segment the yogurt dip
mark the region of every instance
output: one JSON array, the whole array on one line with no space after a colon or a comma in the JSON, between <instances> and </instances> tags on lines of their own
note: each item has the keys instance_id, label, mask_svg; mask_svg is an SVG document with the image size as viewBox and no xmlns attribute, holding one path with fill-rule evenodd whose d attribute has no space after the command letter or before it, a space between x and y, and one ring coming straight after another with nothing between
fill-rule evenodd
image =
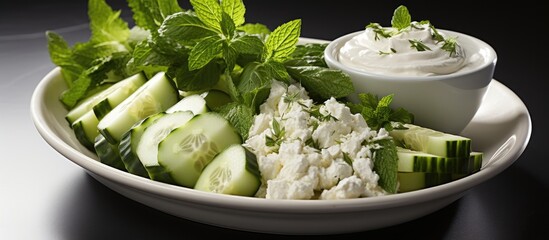
<instances>
[{"instance_id":1,"label":"yogurt dip","mask_svg":"<svg viewBox=\"0 0 549 240\"><path fill-rule=\"evenodd\" d=\"M469 68L467 66L475 63L478 57L467 56L457 37L447 36L442 32L438 31L427 21L417 22L413 21L408 27L401 29L393 27L382 27L376 23L369 24L364 31L345 43L339 52L339 61L343 64L358 69L378 74L400 76L421 76L444 75L462 71Z\"/></svg>"}]
</instances>

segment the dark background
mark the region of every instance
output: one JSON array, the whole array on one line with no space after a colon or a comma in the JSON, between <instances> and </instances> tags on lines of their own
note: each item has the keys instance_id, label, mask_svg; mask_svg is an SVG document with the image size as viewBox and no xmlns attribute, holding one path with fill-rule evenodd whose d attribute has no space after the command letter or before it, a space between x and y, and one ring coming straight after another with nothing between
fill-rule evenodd
<instances>
[{"instance_id":1,"label":"dark background","mask_svg":"<svg viewBox=\"0 0 549 240\"><path fill-rule=\"evenodd\" d=\"M496 177L472 189L461 199L441 210L417 220L391 227L367 232L329 236L334 239L364 238L391 239L403 238L442 239L545 239L548 214L549 160L541 153L547 142L548 127L545 118L547 110L547 78L546 74L549 42L543 35L547 34L547 15L542 6L532 1L500 1L496 2L480 1L356 1L344 0L322 1L293 1L287 0L269 1L249 0L244 2L247 8L246 21L266 24L272 29L290 20L302 18L302 36L330 40L342 35L362 29L370 22L377 22L388 27L394 9L400 4L407 5L413 20L429 20L438 28L467 33L489 43L499 55L494 78L513 90L524 102L532 116L533 130L530 142L524 153L512 166ZM63 206L54 210L31 212L24 210L31 201L24 201L20 204L13 203L14 210L0 213L0 239L19 239L18 232L33 239L133 239L192 238L216 236L273 239L305 239L310 237L297 237L259 234L223 229L192 222L165 214L117 194L88 176L82 169L57 154L57 158L43 160L69 165L71 188L66 189ZM0 50L9 44L14 46L8 51L0 53L0 64L10 64L10 58L33 58L32 53L28 56L16 55L12 51L27 53L31 48L47 62L47 49L43 34L45 30L56 30L73 42L86 40L87 4L86 0L64 1L59 0L41 1L20 0L8 2L3 0L0 4ZM131 14L125 1L107 0L114 9L122 9L122 17L131 23ZM15 196L19 199L27 199L22 195L17 195L9 185L3 185L0 197ZM48 218L52 221L30 226L25 224L25 219ZM188 1L180 1L182 8L190 8ZM0 73L0 84L5 80L1 76L11 76ZM40 79L26 79L37 83ZM45 74L49 69L44 69L41 74Z\"/></svg>"}]
</instances>

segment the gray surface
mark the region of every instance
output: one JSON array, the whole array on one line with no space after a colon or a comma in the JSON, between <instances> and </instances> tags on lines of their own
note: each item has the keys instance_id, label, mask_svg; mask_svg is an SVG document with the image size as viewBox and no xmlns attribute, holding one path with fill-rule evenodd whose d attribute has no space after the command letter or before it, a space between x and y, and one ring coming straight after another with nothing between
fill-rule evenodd
<instances>
[{"instance_id":1,"label":"gray surface","mask_svg":"<svg viewBox=\"0 0 549 240\"><path fill-rule=\"evenodd\" d=\"M218 236L276 239L294 237L257 234L224 229L192 222L168 215L121 196L94 180L86 172L57 153L39 136L31 121L29 107L31 94L40 79L54 67L49 58L43 33L48 29L54 29L72 43L87 39L88 33L85 1L75 1L69 4L62 1L23 1L0 3L0 123L0 158L2 169L0 176L0 239L147 239ZM498 9L482 10L462 4L449 10L437 4L426 6L419 4L408 6L415 17L428 18L439 27L470 33L491 44L496 49L499 58L495 78L517 93L529 109L533 119L533 133L529 146L515 164L498 176L471 190L461 199L440 211L419 219L396 226L367 232L334 236L330 238L381 238L386 239L406 237L437 239L528 239L544 236L545 218L549 214L547 193L549 185L548 162L540 150L544 149L547 127L543 120L546 110L543 89L547 89L546 76L541 73L547 65L547 50L542 44L519 32L507 34L514 27L530 26L530 29L541 29L541 9L527 3L508 9L502 4ZM330 39L361 28L370 21L378 21L385 25L396 4L389 4L361 7L348 7L353 1L338 1L341 5L333 6L333 1L322 1L297 7L290 1L269 1L262 4L246 0L248 22L264 22L272 28L293 18L303 18L303 37ZM124 6L124 1L108 1L116 8ZM122 15L130 21L127 9ZM329 22L325 15L336 17ZM516 44L527 40L527 45ZM188 1L181 1L185 8ZM429 228L428 232L419 230Z\"/></svg>"}]
</instances>

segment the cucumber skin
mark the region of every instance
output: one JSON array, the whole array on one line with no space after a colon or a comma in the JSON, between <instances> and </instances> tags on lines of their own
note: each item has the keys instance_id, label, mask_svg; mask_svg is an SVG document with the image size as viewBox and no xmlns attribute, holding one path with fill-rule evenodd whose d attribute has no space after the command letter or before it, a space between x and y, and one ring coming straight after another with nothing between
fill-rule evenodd
<instances>
[{"instance_id":1,"label":"cucumber skin","mask_svg":"<svg viewBox=\"0 0 549 240\"><path fill-rule=\"evenodd\" d=\"M158 163L159 165L152 168L149 166L145 166L152 180L167 181L172 181L163 175L166 173L170 173L176 185L191 188L193 188L201 172L213 159L218 154L224 150L229 146L233 144L241 144L242 140L240 136L228 121L216 112L209 112L196 115L183 126L175 129L163 140L159 144L159 152ZM163 170L161 171L156 168L170 169L169 165L166 161L171 162L171 158L167 159L160 154L164 147L169 148L172 138L179 139L178 135L187 135L186 132L195 127L197 121L208 116L209 115L216 115L216 118L222 119L226 125L226 127L231 127L225 133L234 136L227 136L223 141L222 146L217 146L218 148L201 170L198 170L192 167L196 162L189 159L182 159L176 170L180 170L183 168L190 167L184 175L173 170Z\"/></svg>"},{"instance_id":2,"label":"cucumber skin","mask_svg":"<svg viewBox=\"0 0 549 240\"><path fill-rule=\"evenodd\" d=\"M86 125L93 125L94 129L98 129L96 128L98 121L93 112L89 112L85 114L82 116L89 114L89 118L78 121L80 118L78 120L74 121L70 128L72 128L75 135L75 136L80 143L89 150L93 152L95 151L94 145L95 143L95 139L99 134L100 136L99 131L94 132L92 133L88 132L89 130L90 129L86 129ZM89 121L84 122L82 121L87 120Z\"/></svg>"},{"instance_id":3,"label":"cucumber skin","mask_svg":"<svg viewBox=\"0 0 549 240\"><path fill-rule=\"evenodd\" d=\"M468 158L452 158L436 156L422 155L413 155L413 153L404 152L407 150L400 150L396 152L399 157L399 172L420 172L433 173L466 174L470 174L480 170L482 162L482 153L478 152L473 152ZM412 161L412 169L403 169L402 167L403 156L406 156L407 160L406 161ZM412 154L412 156L408 155Z\"/></svg>"},{"instance_id":4,"label":"cucumber skin","mask_svg":"<svg viewBox=\"0 0 549 240\"><path fill-rule=\"evenodd\" d=\"M405 173L399 172L398 175L400 184L398 192L400 193L413 191L427 188L448 183L452 181L457 180L468 175L465 174L460 174L438 173L409 172Z\"/></svg>"},{"instance_id":5,"label":"cucumber skin","mask_svg":"<svg viewBox=\"0 0 549 240\"><path fill-rule=\"evenodd\" d=\"M166 92L164 94L161 98L167 99L169 94L174 98L172 102L168 103L164 102L166 100L162 100L161 108L156 113L162 112L166 110L172 106L180 100L179 92L174 81L166 74L164 76L170 87L169 91L171 91L170 93ZM113 133L109 130L112 126L104 128L99 128L99 132L106 138L109 143L114 144L118 144L121 139L122 135L127 131L131 129L131 126L147 117L146 115L143 119L134 119L135 121L130 127L121 133ZM149 82L154 79L154 77L150 79L143 85L140 87L146 87ZM117 128L112 129L119 132L118 126ZM154 112L148 116L155 114ZM133 93L139 91L139 89ZM128 113L123 113L126 114Z\"/></svg>"},{"instance_id":6,"label":"cucumber skin","mask_svg":"<svg viewBox=\"0 0 549 240\"><path fill-rule=\"evenodd\" d=\"M120 157L119 152L118 146L110 144L102 135L97 135L96 141L94 145L97 156L98 155L100 162L115 168L123 171L127 171Z\"/></svg>"},{"instance_id":7,"label":"cucumber skin","mask_svg":"<svg viewBox=\"0 0 549 240\"><path fill-rule=\"evenodd\" d=\"M133 141L138 140L134 138L140 138L145 128L153 123L157 119L163 114L154 114L140 121L132 126L132 128L124 134L120 142L119 147L120 154L122 161L129 172L143 177L150 178L149 174L139 159L136 153L133 145Z\"/></svg>"},{"instance_id":8,"label":"cucumber skin","mask_svg":"<svg viewBox=\"0 0 549 240\"><path fill-rule=\"evenodd\" d=\"M112 109L111 105L107 99L106 99L96 104L93 108L93 110L97 118L100 120L112 110Z\"/></svg>"}]
</instances>

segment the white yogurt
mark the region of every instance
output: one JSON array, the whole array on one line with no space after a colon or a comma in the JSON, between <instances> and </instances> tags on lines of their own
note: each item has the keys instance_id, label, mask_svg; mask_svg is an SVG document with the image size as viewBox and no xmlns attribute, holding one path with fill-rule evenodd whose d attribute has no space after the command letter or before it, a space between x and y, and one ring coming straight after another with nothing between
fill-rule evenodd
<instances>
[{"instance_id":1,"label":"white yogurt","mask_svg":"<svg viewBox=\"0 0 549 240\"><path fill-rule=\"evenodd\" d=\"M453 52L443 49L445 41L439 41L433 37L434 31L429 24L421 24L416 22L412 22L411 26L399 31L393 27L381 28L377 28L367 27L362 33L357 35L343 45L339 52L339 61L344 64L352 67L374 73L386 75L405 76L419 76L442 75L458 72L470 67L465 67L473 63L469 60L474 58L468 57L460 44L459 46L459 39L455 39L458 43ZM446 39L451 39L451 36L446 36L440 31L435 32ZM378 31L383 31L386 35L381 35Z\"/></svg>"}]
</instances>

